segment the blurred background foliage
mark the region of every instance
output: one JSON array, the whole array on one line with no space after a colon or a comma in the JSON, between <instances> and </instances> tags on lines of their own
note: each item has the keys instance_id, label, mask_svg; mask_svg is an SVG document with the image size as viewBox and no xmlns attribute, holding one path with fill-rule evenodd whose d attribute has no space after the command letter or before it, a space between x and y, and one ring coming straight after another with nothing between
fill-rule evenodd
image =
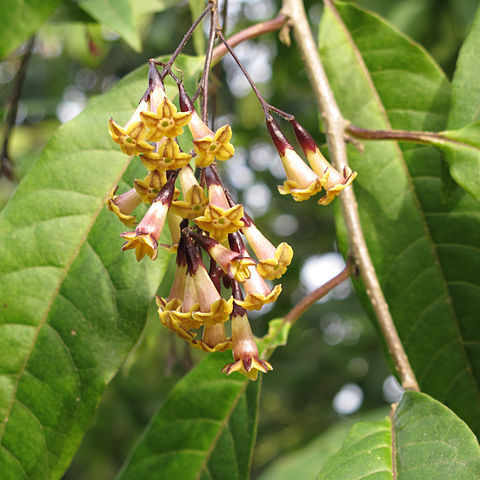
<instances>
[{"instance_id":1,"label":"blurred background foliage","mask_svg":"<svg viewBox=\"0 0 480 480\"><path fill-rule=\"evenodd\" d=\"M264 376L257 444L253 460L253 478L291 478L294 472L302 478L310 477L307 471L299 471L297 466L318 463L312 471L317 472L324 457L338 448L350 423L367 414L374 417L384 413L388 403L399 397L399 387L387 368L378 336L360 306L350 285L347 281L308 311L292 329L287 347L279 348L271 360L276 370ZM171 53L191 23L191 14L188 1L156 0L131 0L136 30L141 40L141 50L135 51L112 29L97 22L74 2L65 1L38 33L19 105L15 128L10 140L9 155L12 161L14 178L0 177L0 209L4 205L58 125L68 121L81 111L90 97L101 94L122 77L152 57ZM283 173L280 161L267 136L260 107L234 62L227 58L212 73L212 88L215 92L215 126L232 123L236 156L221 167L221 172L236 197L274 244L286 240L295 250L294 262L283 279L283 294L274 307L259 314L253 324L257 336L266 332L267 320L283 316L304 295L335 275L343 267L343 260L336 251L332 207L312 208L312 202L295 203L277 193L276 185L282 183ZM152 302L145 333L123 368L108 387L94 422L64 479L80 480L113 478L137 438L172 387L203 355L188 350L159 324L155 306ZM435 58L447 74L451 76L459 48L467 33L478 4L476 0L358 0L357 4L375 11L424 46ZM276 33L239 45L236 50L269 103L293 114L322 144L325 139L319 131L318 112L313 106L311 91L297 49L281 44ZM280 0L228 0L227 35L253 24L276 16L281 6ZM0 107L5 118L21 58L25 50L25 44L0 63ZM320 1L305 1L312 27L316 29L322 13ZM171 275L167 274L159 294L169 294ZM195 55L194 44L190 41L184 52ZM202 44L198 36L195 45Z\"/></svg>"}]
</instances>

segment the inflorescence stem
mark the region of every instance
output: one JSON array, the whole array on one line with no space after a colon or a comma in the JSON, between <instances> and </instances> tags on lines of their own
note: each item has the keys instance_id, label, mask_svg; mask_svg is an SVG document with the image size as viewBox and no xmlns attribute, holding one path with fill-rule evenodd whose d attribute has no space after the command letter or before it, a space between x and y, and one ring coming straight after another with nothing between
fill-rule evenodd
<instances>
[{"instance_id":1,"label":"inflorescence stem","mask_svg":"<svg viewBox=\"0 0 480 480\"><path fill-rule=\"evenodd\" d=\"M352 253L365 287L384 338L400 378L403 388L419 391L419 387L395 326L372 263L361 226L356 199L352 187L347 187L340 198ZM345 139L345 131L347 124L338 107L317 50L308 22L302 0L284 0L284 12L291 18L295 39L304 59L307 71L325 124L330 155L335 166L339 171L343 171L344 167L348 166ZM326 7L337 13L331 0L324 0Z\"/></svg>"},{"instance_id":2,"label":"inflorescence stem","mask_svg":"<svg viewBox=\"0 0 480 480\"><path fill-rule=\"evenodd\" d=\"M161 73L160 76L162 80L165 78L176 59L183 49L197 27L201 22L208 12L212 11L212 3L214 2L209 2L205 9L195 21L186 33L167 63L164 65L164 69Z\"/></svg>"}]
</instances>

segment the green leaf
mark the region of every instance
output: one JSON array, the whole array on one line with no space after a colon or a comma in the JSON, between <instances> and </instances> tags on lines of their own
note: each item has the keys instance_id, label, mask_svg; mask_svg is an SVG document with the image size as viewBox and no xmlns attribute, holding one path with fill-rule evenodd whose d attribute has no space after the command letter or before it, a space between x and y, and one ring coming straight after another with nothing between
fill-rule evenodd
<instances>
[{"instance_id":1,"label":"green leaf","mask_svg":"<svg viewBox=\"0 0 480 480\"><path fill-rule=\"evenodd\" d=\"M104 206L105 195L119 182L130 161L110 139L106 126L111 114L121 123L126 121L135 108L146 87L147 69L143 67L129 75L103 96L93 99L78 117L59 128L0 215L0 405L0 470L4 479L36 478L41 479L59 478L69 463L92 419L103 391L137 340L144 326L148 305L157 289L165 269L166 254L160 253L156 262L146 261L136 262L131 252L120 253L121 241L118 234L126 229ZM201 63L194 59L181 62L186 79L201 67ZM125 177L131 180L140 166L138 161L126 171Z\"/></svg>"},{"instance_id":2,"label":"green leaf","mask_svg":"<svg viewBox=\"0 0 480 480\"><path fill-rule=\"evenodd\" d=\"M109 27L117 33L136 51L141 51L141 41L135 25L135 19L133 10L129 0L81 0L78 5L87 13L100 23L104 24Z\"/></svg>"},{"instance_id":3,"label":"green leaf","mask_svg":"<svg viewBox=\"0 0 480 480\"><path fill-rule=\"evenodd\" d=\"M2 15L0 15L0 60L16 48L37 30L47 19L62 2L62 0L4 0L2 3Z\"/></svg>"},{"instance_id":4,"label":"green leaf","mask_svg":"<svg viewBox=\"0 0 480 480\"><path fill-rule=\"evenodd\" d=\"M354 425L338 453L327 460L319 475L317 480L331 480L335 479L350 480L357 480L365 478L371 478L377 480L392 480L392 440L390 419L388 417L381 421L366 423L361 422Z\"/></svg>"},{"instance_id":5,"label":"green leaf","mask_svg":"<svg viewBox=\"0 0 480 480\"><path fill-rule=\"evenodd\" d=\"M206 40L204 32L200 24L196 29L193 34L193 40L195 51L197 55L204 55L206 48ZM189 0L189 4L191 12L192 23L199 17L206 7L206 3L205 0Z\"/></svg>"},{"instance_id":6,"label":"green leaf","mask_svg":"<svg viewBox=\"0 0 480 480\"><path fill-rule=\"evenodd\" d=\"M396 478L403 480L428 480L432 479L453 480L477 480L480 474L480 448L474 435L463 422L449 409L437 401L424 394L415 392L406 392L397 408L393 419L388 417L382 421L356 424L351 430L341 449L326 462L317 480L358 480L362 479L389 480Z\"/></svg>"},{"instance_id":7,"label":"green leaf","mask_svg":"<svg viewBox=\"0 0 480 480\"><path fill-rule=\"evenodd\" d=\"M217 479L239 480L248 478L251 456L255 437L259 390L259 382L252 382L236 372L227 378L220 370L225 364L232 361L230 353L216 353L210 355L177 384L145 432L118 478L122 480L135 479L145 480L162 478L162 480Z\"/></svg>"},{"instance_id":8,"label":"green leaf","mask_svg":"<svg viewBox=\"0 0 480 480\"><path fill-rule=\"evenodd\" d=\"M448 129L454 130L476 121L480 119L480 82L478 81L480 74L480 6L475 16L472 28L461 49L457 60L456 69L453 77L452 86L451 105L448 117Z\"/></svg>"},{"instance_id":9,"label":"green leaf","mask_svg":"<svg viewBox=\"0 0 480 480\"><path fill-rule=\"evenodd\" d=\"M391 142L365 141L363 154L349 147L349 162L358 175L354 183L364 233L375 268L403 344L423 391L434 396L454 410L475 432L480 433L480 330L478 326L478 313L480 254L478 233L480 229L480 205L459 189L447 204L441 202L441 160L439 152L433 147ZM320 30L320 52L336 98L345 117L360 127L374 129L403 129L439 131L444 128L448 110L449 86L444 75L425 51L377 17L351 5L338 4L338 11L326 8ZM336 218L339 232L342 236L342 217L337 209ZM370 309L363 287L357 285L364 303Z\"/></svg>"},{"instance_id":10,"label":"green leaf","mask_svg":"<svg viewBox=\"0 0 480 480\"><path fill-rule=\"evenodd\" d=\"M267 334L262 338L257 340L257 344L262 357L268 357L277 347L286 345L287 343L288 335L291 327L291 323L285 323L283 318L270 320Z\"/></svg>"},{"instance_id":11,"label":"green leaf","mask_svg":"<svg viewBox=\"0 0 480 480\"><path fill-rule=\"evenodd\" d=\"M260 475L258 480L291 480L295 478L304 479L314 479L323 466L327 459L339 450L347 435L355 421L350 418L343 418L332 426L325 430L315 439L299 449L282 456L269 465ZM359 415L361 416L355 420L364 422L369 421L376 421L384 418L388 413L388 409L382 408L383 409Z\"/></svg>"},{"instance_id":12,"label":"green leaf","mask_svg":"<svg viewBox=\"0 0 480 480\"><path fill-rule=\"evenodd\" d=\"M431 142L444 152L450 167L450 173L455 181L478 201L480 201L480 122L476 122L463 128L442 132L441 138L434 138Z\"/></svg>"}]
</instances>

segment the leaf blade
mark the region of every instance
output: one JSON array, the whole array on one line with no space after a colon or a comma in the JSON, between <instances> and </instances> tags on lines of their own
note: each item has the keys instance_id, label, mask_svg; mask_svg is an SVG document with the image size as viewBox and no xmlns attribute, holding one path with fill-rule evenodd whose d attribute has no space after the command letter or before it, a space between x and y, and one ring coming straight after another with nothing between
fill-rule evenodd
<instances>
[{"instance_id":1,"label":"leaf blade","mask_svg":"<svg viewBox=\"0 0 480 480\"><path fill-rule=\"evenodd\" d=\"M108 93L93 100L81 115L59 129L0 215L0 252L3 260L0 269L0 346L7 348L0 350L0 384L7 386L0 396L1 425L0 430L0 470L17 478L28 478L34 470L36 478L58 478L63 473L91 420L104 389L135 343L143 327L148 307L165 271L167 256L161 253L156 263L137 263L133 255L121 254L119 233L126 229L104 208L104 197L125 173L129 181L139 174L140 163L129 165L130 160L120 153L109 138L106 125L111 112L119 121L126 121L144 90L147 77L147 67L142 67L122 81ZM200 63L184 63L187 71L195 70ZM33 433L26 435L30 427Z\"/></svg>"},{"instance_id":2,"label":"leaf blade","mask_svg":"<svg viewBox=\"0 0 480 480\"><path fill-rule=\"evenodd\" d=\"M478 203L459 190L447 205L441 203L440 157L432 147L404 145L400 148L395 142L366 142L364 154L349 148L349 162L358 175L354 188L357 196L364 233L375 268L403 344L423 390L437 397L452 408L469 423L474 431L480 431L479 390L480 368L475 344L480 339L472 324L475 313L477 280L472 278L472 265L478 265L478 254L473 248L477 243L479 227ZM385 129L439 130L443 128L448 110L448 85L444 75L425 52L375 15L346 4L337 4L338 10L326 9L320 31L320 52L338 103L345 117L364 128ZM369 304L362 286L356 285L368 310ZM467 290L459 288L459 282L467 280L473 286ZM336 214L340 232L342 218Z\"/></svg>"},{"instance_id":3,"label":"leaf blade","mask_svg":"<svg viewBox=\"0 0 480 480\"><path fill-rule=\"evenodd\" d=\"M393 416L377 422L357 423L351 430L340 450L327 460L316 480L330 480L334 479L351 480L359 480L363 478L415 480L433 478L471 480L477 479L480 472L480 448L474 435L463 422L450 410L439 402L422 393L414 392L405 392Z\"/></svg>"},{"instance_id":4,"label":"leaf blade","mask_svg":"<svg viewBox=\"0 0 480 480\"><path fill-rule=\"evenodd\" d=\"M159 471L165 480L179 478L186 479L215 478L247 479L256 427L259 387L259 382L251 382L237 374L227 378L220 371L223 365L231 360L230 354L211 354L186 377L177 384L144 433L117 478L121 480L141 478L148 479L158 478Z\"/></svg>"}]
</instances>

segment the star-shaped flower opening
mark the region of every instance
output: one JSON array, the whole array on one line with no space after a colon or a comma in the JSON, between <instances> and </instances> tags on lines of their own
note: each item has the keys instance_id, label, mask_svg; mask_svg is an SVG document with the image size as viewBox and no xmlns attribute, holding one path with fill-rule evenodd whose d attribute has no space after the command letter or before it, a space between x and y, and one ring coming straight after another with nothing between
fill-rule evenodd
<instances>
[{"instance_id":1,"label":"star-shaped flower opening","mask_svg":"<svg viewBox=\"0 0 480 480\"><path fill-rule=\"evenodd\" d=\"M232 134L231 128L229 125L225 125L217 130L213 137L209 136L193 140L194 149L197 154L195 158L196 166L199 167L206 167L211 164L212 164L215 159L222 161L226 161L232 157L234 153L234 148L230 141Z\"/></svg>"},{"instance_id":2,"label":"star-shaped flower opening","mask_svg":"<svg viewBox=\"0 0 480 480\"><path fill-rule=\"evenodd\" d=\"M233 308L233 298L231 297L227 300L221 298L211 304L209 312L201 312L197 311L192 313L192 317L196 320L200 322L205 325L214 325L225 322L229 319L231 313Z\"/></svg>"},{"instance_id":3,"label":"star-shaped flower opening","mask_svg":"<svg viewBox=\"0 0 480 480\"><path fill-rule=\"evenodd\" d=\"M158 141L165 137L174 138L182 134L183 128L190 120L191 116L191 112L178 112L175 106L168 98L164 97L160 102L156 113L150 112L141 112L140 115L148 130L146 136L146 140L151 141Z\"/></svg>"},{"instance_id":4,"label":"star-shaped flower opening","mask_svg":"<svg viewBox=\"0 0 480 480\"><path fill-rule=\"evenodd\" d=\"M228 364L222 368L222 372L228 375L235 372L238 372L248 377L249 379L254 381L257 380L258 374L259 372L266 373L269 371L273 370L273 368L269 362L262 360L257 357L249 357L245 358L242 358L232 363Z\"/></svg>"},{"instance_id":5,"label":"star-shaped flower opening","mask_svg":"<svg viewBox=\"0 0 480 480\"><path fill-rule=\"evenodd\" d=\"M158 170L153 170L143 179L134 179L134 185L135 189L141 197L143 202L147 204L151 204L157 195L159 190L165 184L167 180L166 173Z\"/></svg>"},{"instance_id":6,"label":"star-shaped flower opening","mask_svg":"<svg viewBox=\"0 0 480 480\"><path fill-rule=\"evenodd\" d=\"M284 274L291 262L293 255L293 249L286 242L282 242L276 249L274 258L262 259L257 265L257 270L263 278L271 280L280 278Z\"/></svg>"},{"instance_id":7,"label":"star-shaped flower opening","mask_svg":"<svg viewBox=\"0 0 480 480\"><path fill-rule=\"evenodd\" d=\"M226 241L229 233L236 232L244 226L244 223L241 219L244 214L242 205L238 204L226 210L213 204L209 204L206 209L203 216L195 218L195 221L200 228L209 232L212 237L219 242L222 243Z\"/></svg>"},{"instance_id":8,"label":"star-shaped flower opening","mask_svg":"<svg viewBox=\"0 0 480 480\"><path fill-rule=\"evenodd\" d=\"M275 302L280 294L282 290L281 285L276 285L269 294L265 295L260 293L248 293L243 301L237 300L236 299L236 303L247 310L259 310L266 304Z\"/></svg>"},{"instance_id":9,"label":"star-shaped flower opening","mask_svg":"<svg viewBox=\"0 0 480 480\"><path fill-rule=\"evenodd\" d=\"M280 194L284 195L291 194L295 201L303 201L307 200L312 196L322 190L323 182L319 179L314 179L307 187L303 188L294 180L286 180L282 186L278 186L278 190Z\"/></svg>"},{"instance_id":10,"label":"star-shaped flower opening","mask_svg":"<svg viewBox=\"0 0 480 480\"><path fill-rule=\"evenodd\" d=\"M198 185L193 185L184 196L184 200L172 202L172 210L182 218L187 218L191 220L203 215L209 202L208 198L205 193L204 189Z\"/></svg>"},{"instance_id":11,"label":"star-shaped flower opening","mask_svg":"<svg viewBox=\"0 0 480 480\"><path fill-rule=\"evenodd\" d=\"M141 261L146 254L153 260L155 260L157 256L157 241L153 238L151 234L145 233L137 233L134 231L132 232L121 233L121 237L125 239L126 241L122 247L122 252L130 249L134 249L135 251L137 261Z\"/></svg>"},{"instance_id":12,"label":"star-shaped flower opening","mask_svg":"<svg viewBox=\"0 0 480 480\"><path fill-rule=\"evenodd\" d=\"M146 129L144 124L140 120L131 124L126 128L124 128L119 125L110 117L109 124L109 132L113 141L119 144L122 152L128 155L136 155L149 152L154 150L153 146L143 140L146 134Z\"/></svg>"},{"instance_id":13,"label":"star-shaped flower opening","mask_svg":"<svg viewBox=\"0 0 480 480\"><path fill-rule=\"evenodd\" d=\"M344 183L339 183L327 189L325 195L319 199L318 204L323 205L327 205L331 203L343 190L345 188L351 184L357 176L357 172L353 172L346 167Z\"/></svg>"},{"instance_id":14,"label":"star-shaped flower opening","mask_svg":"<svg viewBox=\"0 0 480 480\"><path fill-rule=\"evenodd\" d=\"M158 152L152 152L141 155L142 164L150 171L158 171L165 172L169 170L176 170L181 168L188 164L191 159L191 155L180 151L180 147L175 140L171 138L167 138L158 148Z\"/></svg>"}]
</instances>

